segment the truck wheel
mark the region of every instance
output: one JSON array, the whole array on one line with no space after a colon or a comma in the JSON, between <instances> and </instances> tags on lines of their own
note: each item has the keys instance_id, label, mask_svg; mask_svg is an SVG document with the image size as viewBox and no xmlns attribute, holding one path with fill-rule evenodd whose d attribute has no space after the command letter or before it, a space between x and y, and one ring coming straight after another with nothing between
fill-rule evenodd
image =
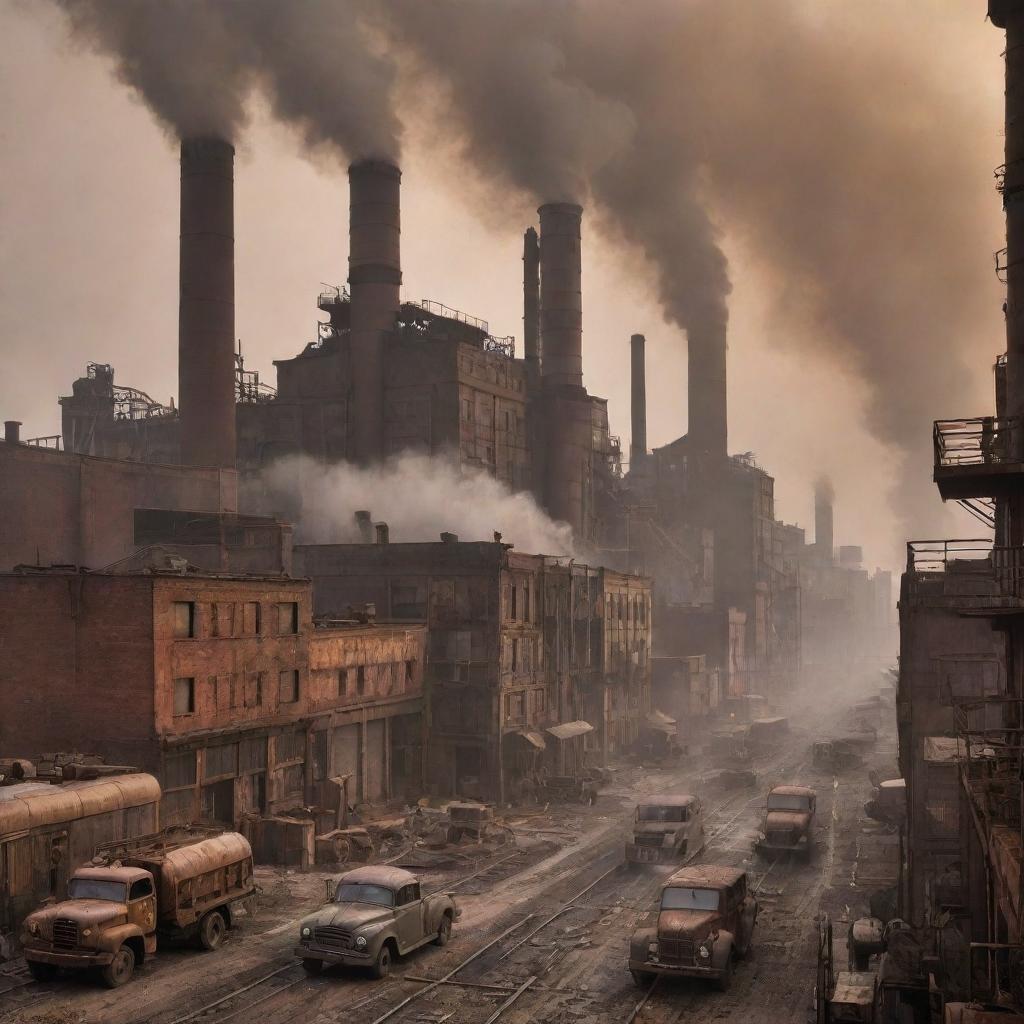
<instances>
[{"instance_id":1,"label":"truck wheel","mask_svg":"<svg viewBox=\"0 0 1024 1024\"><path fill-rule=\"evenodd\" d=\"M201 919L199 931L199 942L202 949L213 950L219 946L225 933L226 927L223 916L218 911L212 911Z\"/></svg>"},{"instance_id":2,"label":"truck wheel","mask_svg":"<svg viewBox=\"0 0 1024 1024\"><path fill-rule=\"evenodd\" d=\"M130 980L135 968L135 955L131 948L123 944L114 955L112 962L101 969L101 976L104 984L110 988L120 987Z\"/></svg>"},{"instance_id":3,"label":"truck wheel","mask_svg":"<svg viewBox=\"0 0 1024 1024\"><path fill-rule=\"evenodd\" d=\"M446 912L442 917L437 935L433 943L440 947L446 946L450 940L451 935L452 921L451 917Z\"/></svg>"},{"instance_id":4,"label":"truck wheel","mask_svg":"<svg viewBox=\"0 0 1024 1024\"><path fill-rule=\"evenodd\" d=\"M388 944L384 942L379 951L375 962L371 968L371 974L374 978L381 979L387 977L390 972L391 964L391 951Z\"/></svg>"},{"instance_id":5,"label":"truck wheel","mask_svg":"<svg viewBox=\"0 0 1024 1024\"><path fill-rule=\"evenodd\" d=\"M40 982L44 982L53 980L57 974L58 970L57 966L53 964L42 962L29 960L27 963L28 970L34 980Z\"/></svg>"},{"instance_id":6,"label":"truck wheel","mask_svg":"<svg viewBox=\"0 0 1024 1024\"><path fill-rule=\"evenodd\" d=\"M726 960L722 973L715 981L715 988L721 992L727 992L731 986L733 970L733 959L731 953Z\"/></svg>"},{"instance_id":7,"label":"truck wheel","mask_svg":"<svg viewBox=\"0 0 1024 1024\"><path fill-rule=\"evenodd\" d=\"M323 971L324 964L322 960L304 958L301 962L302 967L307 974L313 976L319 975Z\"/></svg>"}]
</instances>

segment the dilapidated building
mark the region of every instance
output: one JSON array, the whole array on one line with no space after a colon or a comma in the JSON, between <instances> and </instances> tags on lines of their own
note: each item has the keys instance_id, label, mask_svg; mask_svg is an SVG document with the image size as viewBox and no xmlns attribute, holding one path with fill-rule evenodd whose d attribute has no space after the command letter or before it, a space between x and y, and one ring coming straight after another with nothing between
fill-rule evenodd
<instances>
[{"instance_id":1,"label":"dilapidated building","mask_svg":"<svg viewBox=\"0 0 1024 1024\"><path fill-rule=\"evenodd\" d=\"M431 792L509 801L541 767L556 774L570 774L622 750L635 740L650 706L650 580L555 558L518 553L500 542L462 542L450 535L438 543L296 546L297 567L313 579L315 613L330 617L359 597L373 601L378 611L391 620L424 620L429 628L429 747L426 779Z\"/></svg>"},{"instance_id":2,"label":"dilapidated building","mask_svg":"<svg viewBox=\"0 0 1024 1024\"><path fill-rule=\"evenodd\" d=\"M0 718L0 749L94 749L110 760L139 765L161 779L164 824L202 820L238 825L242 819L322 803L334 809L340 796L327 780L344 776L350 802L385 802L418 794L422 782L424 629L414 622L395 626L350 620L314 627L308 580L203 573L150 567L147 571L113 574L31 569L0 575L0 606L5 624L5 688L15 712Z\"/></svg>"}]
</instances>

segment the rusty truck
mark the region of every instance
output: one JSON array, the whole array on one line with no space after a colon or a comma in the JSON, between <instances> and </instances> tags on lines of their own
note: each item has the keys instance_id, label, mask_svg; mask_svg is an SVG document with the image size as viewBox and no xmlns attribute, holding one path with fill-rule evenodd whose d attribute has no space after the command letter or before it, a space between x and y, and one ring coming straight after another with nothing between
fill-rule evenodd
<instances>
[{"instance_id":1,"label":"rusty truck","mask_svg":"<svg viewBox=\"0 0 1024 1024\"><path fill-rule=\"evenodd\" d=\"M816 808L816 793L814 789L802 786L780 785L772 788L768 793L762 828L755 845L756 851L761 854L793 853L808 860L813 852L814 838L814 823Z\"/></svg>"},{"instance_id":2,"label":"rusty truck","mask_svg":"<svg viewBox=\"0 0 1024 1024\"><path fill-rule=\"evenodd\" d=\"M251 848L243 835L215 828L173 827L159 833L101 847L92 865L76 869L69 878L66 900L40 908L25 919L21 944L30 973L38 980L50 980L61 969L99 968L103 983L114 989L131 979L135 968L156 952L158 937L195 940L202 949L215 949L239 916L254 913L256 892Z\"/></svg>"},{"instance_id":3,"label":"rusty truck","mask_svg":"<svg viewBox=\"0 0 1024 1024\"><path fill-rule=\"evenodd\" d=\"M632 842L626 844L625 857L627 864L661 864L678 862L702 848L704 844L704 826L703 807L699 797L687 794L665 794L648 796L636 806Z\"/></svg>"}]
</instances>

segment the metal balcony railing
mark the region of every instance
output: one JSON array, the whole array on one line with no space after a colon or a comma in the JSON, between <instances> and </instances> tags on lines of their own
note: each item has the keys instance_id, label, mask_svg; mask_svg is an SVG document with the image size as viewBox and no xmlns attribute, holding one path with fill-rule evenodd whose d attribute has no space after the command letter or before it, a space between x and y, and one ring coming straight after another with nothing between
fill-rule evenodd
<instances>
[{"instance_id":1,"label":"metal balcony railing","mask_svg":"<svg viewBox=\"0 0 1024 1024\"><path fill-rule=\"evenodd\" d=\"M907 571L914 573L938 573L953 571L967 575L974 574L991 578L993 574L992 556L993 546L991 539L955 539L912 541L907 543Z\"/></svg>"},{"instance_id":2,"label":"metal balcony railing","mask_svg":"<svg viewBox=\"0 0 1024 1024\"><path fill-rule=\"evenodd\" d=\"M954 706L954 719L958 742L957 760L963 785L971 797L986 832L995 824L1019 829L1024 819L1024 698L1009 696L993 696L959 703Z\"/></svg>"},{"instance_id":3,"label":"metal balcony railing","mask_svg":"<svg viewBox=\"0 0 1024 1024\"><path fill-rule=\"evenodd\" d=\"M937 469L971 466L1000 465L1015 461L1015 436L1021 427L1020 421L1013 417L980 417L976 418L935 421L933 431L935 465Z\"/></svg>"},{"instance_id":4,"label":"metal balcony railing","mask_svg":"<svg viewBox=\"0 0 1024 1024\"><path fill-rule=\"evenodd\" d=\"M62 435L51 435L27 439L23 443L27 445L55 450L62 450Z\"/></svg>"}]
</instances>

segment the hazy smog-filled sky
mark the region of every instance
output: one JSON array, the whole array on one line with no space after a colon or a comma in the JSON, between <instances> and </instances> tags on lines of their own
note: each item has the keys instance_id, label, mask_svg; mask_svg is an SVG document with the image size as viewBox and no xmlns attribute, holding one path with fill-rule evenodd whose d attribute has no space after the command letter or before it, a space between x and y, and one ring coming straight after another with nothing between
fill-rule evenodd
<instances>
[{"instance_id":1,"label":"hazy smog-filled sky","mask_svg":"<svg viewBox=\"0 0 1024 1024\"><path fill-rule=\"evenodd\" d=\"M402 134L404 296L435 299L489 321L493 334L521 336L522 235L544 190L582 190L584 204L584 379L589 392L608 398L611 427L629 449L629 334L648 336L648 443L658 447L686 431L686 338L678 323L693 315L693 236L729 259L719 299L728 305L730 451L752 451L776 480L776 514L812 530L812 481L825 473L836 487L836 543L863 543L868 563L895 566L906 537L977 536L982 525L941 503L931 482L931 419L992 413L991 363L1004 346L1000 288L991 257L1005 242L992 169L1002 162L1002 33L986 22L984 2L745 3L491 0L381 0L371 26L372 45L395 70L394 110ZM60 432L58 398L92 361L113 363L117 380L166 402L176 389L178 168L174 138L81 36L72 39L64 13L51 0L0 0L0 95L0 337L6 359L0 382L0 418L23 420L23 437ZM236 133L236 324L248 367L274 384L273 359L291 356L316 336L318 291L347 277L346 159L328 143L386 146L394 128L367 95L348 112L363 117L331 119L330 103L310 124L294 74L308 75L308 95L322 100L333 69L303 59L309 39L261 53L254 33L256 57L269 85L246 101L248 120ZM388 83L374 65L361 80L349 64L352 92L365 80ZM257 0L239 11L286 10Z\"/></svg>"}]
</instances>

